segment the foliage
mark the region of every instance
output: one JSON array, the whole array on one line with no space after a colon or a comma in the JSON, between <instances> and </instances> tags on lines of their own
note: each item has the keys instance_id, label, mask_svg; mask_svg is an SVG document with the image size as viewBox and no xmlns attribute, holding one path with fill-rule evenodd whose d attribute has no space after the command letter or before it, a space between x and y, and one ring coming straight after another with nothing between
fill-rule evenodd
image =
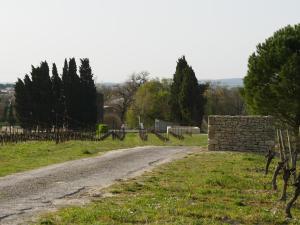
<instances>
[{"instance_id":1,"label":"foliage","mask_svg":"<svg viewBox=\"0 0 300 225\"><path fill-rule=\"evenodd\" d=\"M221 86L217 84L210 84L205 94L207 99L206 110L206 115L243 115L246 113L245 104L243 99L241 95L241 89L243 88L236 87L232 87L232 88L224 86Z\"/></svg>"},{"instance_id":2,"label":"foliage","mask_svg":"<svg viewBox=\"0 0 300 225\"><path fill-rule=\"evenodd\" d=\"M95 123L96 125L97 115L97 108L96 104L97 96L95 84L93 78L92 70L90 66L89 59L85 58L86 59L81 59L81 65L79 69L80 77L80 82L81 88L80 92L81 94L80 98L81 102L81 107L80 111L81 115L80 121L87 127L93 127Z\"/></svg>"},{"instance_id":3,"label":"foliage","mask_svg":"<svg viewBox=\"0 0 300 225\"><path fill-rule=\"evenodd\" d=\"M164 120L168 120L170 113L170 108L168 104L170 96L169 88L158 80L151 80L139 87L136 93L134 98L134 102L131 108L133 116L137 118L139 115L144 125L148 127L153 126L154 120L158 118ZM133 119L129 117L129 121ZM130 114L127 115L130 116Z\"/></svg>"},{"instance_id":4,"label":"foliage","mask_svg":"<svg viewBox=\"0 0 300 225\"><path fill-rule=\"evenodd\" d=\"M272 115L281 121L287 124L293 128L295 133L299 134L300 116L300 32L300 24L293 26L288 26L275 32L273 36L269 38L263 43L258 45L256 52L250 56L248 64L248 73L244 80L245 87L244 96L247 103L250 107L253 113L257 113L267 115Z\"/></svg>"},{"instance_id":5,"label":"foliage","mask_svg":"<svg viewBox=\"0 0 300 225\"><path fill-rule=\"evenodd\" d=\"M51 129L52 107L52 88L51 81L49 73L49 68L48 63L45 61L41 62L40 66L35 68L36 67L32 66L31 77L31 93L32 107L33 105L32 111L33 117L39 129Z\"/></svg>"},{"instance_id":6,"label":"foliage","mask_svg":"<svg viewBox=\"0 0 300 225\"><path fill-rule=\"evenodd\" d=\"M126 113L126 124L129 128L134 129L138 129L139 127L139 123L138 116L132 108L132 107L128 109Z\"/></svg>"},{"instance_id":7,"label":"foliage","mask_svg":"<svg viewBox=\"0 0 300 225\"><path fill-rule=\"evenodd\" d=\"M64 113L64 98L62 86L63 84L61 79L58 74L56 65L57 64L53 63L52 70L52 75L51 79L52 87L52 113L53 111L52 118L54 122L55 120L55 127L62 127L63 125L63 116L62 116Z\"/></svg>"},{"instance_id":8,"label":"foliage","mask_svg":"<svg viewBox=\"0 0 300 225\"><path fill-rule=\"evenodd\" d=\"M66 119L67 123L67 127L73 130L76 130L80 128L84 124L81 124L81 110L81 97L82 93L81 92L80 79L77 73L77 67L76 63L75 58L71 58L69 61L68 69L66 74L63 73L63 80L65 99L65 104L67 117Z\"/></svg>"},{"instance_id":9,"label":"foliage","mask_svg":"<svg viewBox=\"0 0 300 225\"><path fill-rule=\"evenodd\" d=\"M124 84L118 85L115 87L114 94L117 100L114 105L117 107L121 118L121 121L124 122L126 113L127 111L130 107L134 100L134 96L139 87L148 81L148 78L149 74L146 70L136 74L135 73L130 76L130 77Z\"/></svg>"},{"instance_id":10,"label":"foliage","mask_svg":"<svg viewBox=\"0 0 300 225\"><path fill-rule=\"evenodd\" d=\"M202 118L203 118L206 101L204 93L207 88L207 84L199 84L194 72L191 66L189 66L184 56L178 60L177 64L176 71L173 77L173 82L171 88L171 97L170 101L172 114L172 120L178 123L185 125L196 125L201 126Z\"/></svg>"},{"instance_id":11,"label":"foliage","mask_svg":"<svg viewBox=\"0 0 300 225\"><path fill-rule=\"evenodd\" d=\"M97 130L99 134L107 133L108 131L108 126L105 124L98 124L98 129Z\"/></svg>"},{"instance_id":12,"label":"foliage","mask_svg":"<svg viewBox=\"0 0 300 225\"><path fill-rule=\"evenodd\" d=\"M32 116L33 111L33 107L31 99L31 93L30 95L31 89L30 90L31 85L31 81L28 75L26 75L24 79L24 82L20 79L16 82L15 87L15 106L18 120L19 120L21 126L26 129L30 129L32 127L33 121L33 114Z\"/></svg>"},{"instance_id":13,"label":"foliage","mask_svg":"<svg viewBox=\"0 0 300 225\"><path fill-rule=\"evenodd\" d=\"M25 75L24 80L18 79L15 86L16 109L16 113L22 127L28 129L50 130L53 126L58 127L66 127L74 130L95 127L97 116L97 107L96 103L97 99L96 90L90 65L88 59L81 59L80 73L80 77L78 76L76 62L74 58L70 58L69 63L65 60L61 79L58 74L57 69L55 64L53 64L52 71L52 76L50 79L49 68L47 61L41 63L39 67L32 67L31 76Z\"/></svg>"}]
</instances>

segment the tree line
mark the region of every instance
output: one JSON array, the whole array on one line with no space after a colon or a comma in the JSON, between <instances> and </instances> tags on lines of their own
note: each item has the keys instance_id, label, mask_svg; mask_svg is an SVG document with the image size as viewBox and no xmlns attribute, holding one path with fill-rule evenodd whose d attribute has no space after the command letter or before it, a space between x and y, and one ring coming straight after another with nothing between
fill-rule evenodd
<instances>
[{"instance_id":1,"label":"tree line","mask_svg":"<svg viewBox=\"0 0 300 225\"><path fill-rule=\"evenodd\" d=\"M50 130L53 128L59 128L64 127L72 130L87 129L92 127L96 124L97 116L97 104L96 106L97 95L92 71L88 58L80 59L79 74L78 74L76 62L75 58L70 58L68 62L66 58L61 76L60 77L55 62L52 66L52 76L50 76L50 71L48 63L44 60L37 68L32 65L30 75L26 74L24 79L18 79L15 85L15 108L18 121L23 128L30 130Z\"/></svg>"},{"instance_id":2,"label":"tree line","mask_svg":"<svg viewBox=\"0 0 300 225\"><path fill-rule=\"evenodd\" d=\"M187 62L184 56L178 59L176 69L172 79L158 79L158 78L150 80L146 76L142 85L141 84L133 95L132 101L126 113L126 122L131 127L137 127L139 120L146 126L149 127L153 126L155 119L170 121L180 125L197 126L201 126L202 121L205 111L205 107L207 100L205 94L209 84L199 84L199 83L191 66Z\"/></svg>"}]
</instances>

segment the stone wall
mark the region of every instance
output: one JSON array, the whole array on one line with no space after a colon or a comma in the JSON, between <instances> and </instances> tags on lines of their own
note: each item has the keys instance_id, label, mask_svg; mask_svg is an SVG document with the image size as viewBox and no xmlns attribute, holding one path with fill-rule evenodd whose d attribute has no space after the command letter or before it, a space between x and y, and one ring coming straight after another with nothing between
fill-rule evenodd
<instances>
[{"instance_id":1,"label":"stone wall","mask_svg":"<svg viewBox=\"0 0 300 225\"><path fill-rule=\"evenodd\" d=\"M271 147L275 146L275 130L273 121L272 117L264 116L209 116L208 121L208 149L212 151L267 151Z\"/></svg>"}]
</instances>

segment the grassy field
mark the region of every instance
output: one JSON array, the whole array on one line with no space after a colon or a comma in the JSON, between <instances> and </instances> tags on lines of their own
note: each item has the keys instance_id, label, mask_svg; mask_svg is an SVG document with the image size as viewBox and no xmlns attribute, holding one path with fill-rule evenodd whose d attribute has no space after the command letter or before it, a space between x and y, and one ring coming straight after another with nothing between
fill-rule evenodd
<instances>
[{"instance_id":1,"label":"grassy field","mask_svg":"<svg viewBox=\"0 0 300 225\"><path fill-rule=\"evenodd\" d=\"M300 206L299 201L293 210L294 220L285 221L283 211L284 204L278 201L280 193L271 191L271 175L263 176L264 156L248 153L218 153L206 152L192 155L180 160L163 166L138 178L122 182L111 187L107 191L113 193L113 197L95 198L93 202L84 207L78 207L66 208L54 213L46 215L40 220L39 224L74 224L81 225L85 224L94 225L145 224L173 225L228 224L300 224ZM271 168L275 166L274 162Z\"/></svg>"},{"instance_id":2,"label":"grassy field","mask_svg":"<svg viewBox=\"0 0 300 225\"><path fill-rule=\"evenodd\" d=\"M3 176L14 173L32 169L48 165L81 158L94 156L107 151L115 149L125 148L148 145L167 145L176 146L180 145L193 146L205 146L207 143L207 135L200 135L186 136L184 140L182 141L171 137L169 142L163 142L154 135L150 133L148 141L144 142L139 138L138 134L128 134L124 141L114 140L114 141L110 138L100 142L80 141L71 141L57 145L53 142L31 142L15 144L11 144L0 146L0 176Z\"/></svg>"}]
</instances>

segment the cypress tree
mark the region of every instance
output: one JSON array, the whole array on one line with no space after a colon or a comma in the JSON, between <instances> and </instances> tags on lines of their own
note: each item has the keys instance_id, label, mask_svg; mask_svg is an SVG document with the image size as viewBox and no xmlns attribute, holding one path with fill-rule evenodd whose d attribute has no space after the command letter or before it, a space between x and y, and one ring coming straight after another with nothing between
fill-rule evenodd
<instances>
[{"instance_id":1,"label":"cypress tree","mask_svg":"<svg viewBox=\"0 0 300 225\"><path fill-rule=\"evenodd\" d=\"M56 65L57 64L53 63L52 70L52 75L51 79L52 87L52 113L53 111L52 118L53 124L56 128L61 127L62 127L63 123L64 105L64 103L62 81L58 74Z\"/></svg>"},{"instance_id":2,"label":"cypress tree","mask_svg":"<svg viewBox=\"0 0 300 225\"><path fill-rule=\"evenodd\" d=\"M25 91L25 86L22 80L20 79L19 78L15 84L14 92L15 98L16 111L17 117L20 123L20 124L23 128L27 128L28 126L26 123L26 113L27 113L25 109L26 100L25 99L26 96Z\"/></svg>"},{"instance_id":3,"label":"cypress tree","mask_svg":"<svg viewBox=\"0 0 300 225\"><path fill-rule=\"evenodd\" d=\"M188 66L183 72L184 76L182 81L181 88L178 98L179 102L180 109L182 117L182 123L188 125L196 125L201 126L202 118L203 118L205 101L204 95L203 95L206 88L206 86L204 85L200 85L199 86L198 81L192 68L192 67Z\"/></svg>"},{"instance_id":4,"label":"cypress tree","mask_svg":"<svg viewBox=\"0 0 300 225\"><path fill-rule=\"evenodd\" d=\"M185 56L182 56L182 57L178 59L175 73L173 77L173 82L171 86L171 95L170 100L171 112L171 119L175 122L181 123L182 121L182 117L181 112L179 106L178 94L180 93L182 81L184 76L183 73L184 69L189 66L185 58Z\"/></svg>"},{"instance_id":5,"label":"cypress tree","mask_svg":"<svg viewBox=\"0 0 300 225\"><path fill-rule=\"evenodd\" d=\"M24 82L20 79L16 82L14 96L15 94L15 105L16 115L19 122L21 126L25 129L31 130L34 126L33 117L32 112L33 114L33 106L30 93L31 89L31 81L28 75L25 75Z\"/></svg>"},{"instance_id":6,"label":"cypress tree","mask_svg":"<svg viewBox=\"0 0 300 225\"><path fill-rule=\"evenodd\" d=\"M69 97L70 89L69 91L70 85L70 79L68 75L68 71L69 71L67 59L65 59L64 64L62 75L62 94L64 107L63 118L63 122L66 127L68 127L69 122L67 109L70 103L69 102Z\"/></svg>"},{"instance_id":7,"label":"cypress tree","mask_svg":"<svg viewBox=\"0 0 300 225\"><path fill-rule=\"evenodd\" d=\"M92 70L89 63L89 59L85 58L80 60L81 61L81 65L79 69L80 75L81 94L80 103L80 112L81 120L80 120L84 127L89 128L94 127L92 126L96 124L97 118L97 109L96 102L97 98L96 87L93 78Z\"/></svg>"},{"instance_id":8,"label":"cypress tree","mask_svg":"<svg viewBox=\"0 0 300 225\"><path fill-rule=\"evenodd\" d=\"M77 68L75 58L71 58L69 61L68 70L67 74L63 74L63 84L65 96L65 104L67 116L67 126L71 129L75 130L80 128L81 124L80 119L80 112L81 106L80 108L81 103L80 98L81 95L80 90L80 79L77 73ZM68 67L64 66L64 70Z\"/></svg>"},{"instance_id":9,"label":"cypress tree","mask_svg":"<svg viewBox=\"0 0 300 225\"><path fill-rule=\"evenodd\" d=\"M49 73L49 68L48 64L46 61L42 62L41 61L40 67L34 68L32 65L32 70L31 74L32 78L32 97L34 105L34 111L33 109L34 118L36 119L39 129L47 129L47 130L51 129L52 123L52 88L51 81Z\"/></svg>"},{"instance_id":10,"label":"cypress tree","mask_svg":"<svg viewBox=\"0 0 300 225\"><path fill-rule=\"evenodd\" d=\"M34 104L32 94L33 96L32 89L32 81L29 76L30 75L25 75L24 82L25 91L24 92L25 94L24 101L23 105L24 103L26 113L25 118L27 122L26 123L28 124L28 128L30 128L30 130L35 127L36 123L36 121L34 117Z\"/></svg>"},{"instance_id":11,"label":"cypress tree","mask_svg":"<svg viewBox=\"0 0 300 225\"><path fill-rule=\"evenodd\" d=\"M180 124L187 125L194 125L201 126L201 124L204 112L204 108L206 101L204 95L207 85L199 85L198 81L192 68L188 64L184 56L178 60L175 75L174 73L173 82L171 88L171 114L174 121Z\"/></svg>"}]
</instances>

